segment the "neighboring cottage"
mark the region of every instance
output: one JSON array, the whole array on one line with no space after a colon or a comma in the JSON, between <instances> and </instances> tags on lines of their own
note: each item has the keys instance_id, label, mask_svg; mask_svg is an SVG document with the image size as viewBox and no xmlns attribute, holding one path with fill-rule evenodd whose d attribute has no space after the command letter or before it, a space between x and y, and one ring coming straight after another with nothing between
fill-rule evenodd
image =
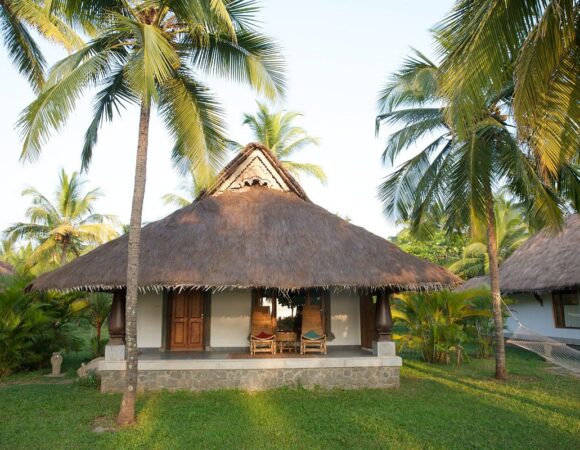
<instances>
[{"instance_id":1,"label":"neighboring cottage","mask_svg":"<svg viewBox=\"0 0 580 450\"><path fill-rule=\"evenodd\" d=\"M539 333L567 343L580 345L580 215L574 214L567 218L561 231L557 233L547 230L543 230L529 239L500 266L500 285L502 294L514 300L514 305L510 306L523 324ZM487 277L478 277L467 281L460 289L464 290L490 284ZM507 325L511 332L518 327L513 319L509 317Z\"/></svg>"},{"instance_id":2,"label":"neighboring cottage","mask_svg":"<svg viewBox=\"0 0 580 450\"><path fill-rule=\"evenodd\" d=\"M457 285L461 280L445 269L407 254L388 241L346 221L311 202L301 187L269 150L259 144L250 144L224 169L213 186L190 205L144 227L142 233L139 282L141 291L137 311L137 341L141 350L139 384L144 389L181 388L197 390L227 387L256 389L298 384L308 387L380 387L397 386L401 359L394 354L394 346L389 342L390 326L389 292L434 289ZM38 290L101 290L114 292L114 299L110 322L111 340L101 367L103 391L119 390L124 384L124 292L126 276L127 237L123 236L103 245L63 267L39 277L31 287ZM288 343L279 349L295 350L301 323L300 310L305 305L316 305L328 343L328 355L263 355L251 357L248 352L253 311L265 311L277 324L276 338ZM374 348L374 354L363 350Z\"/></svg>"}]
</instances>

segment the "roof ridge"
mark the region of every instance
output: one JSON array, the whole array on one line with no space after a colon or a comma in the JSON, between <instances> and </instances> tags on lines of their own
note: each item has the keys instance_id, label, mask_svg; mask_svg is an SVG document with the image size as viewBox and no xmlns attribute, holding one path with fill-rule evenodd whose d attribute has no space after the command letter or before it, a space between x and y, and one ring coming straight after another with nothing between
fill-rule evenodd
<instances>
[{"instance_id":1,"label":"roof ridge","mask_svg":"<svg viewBox=\"0 0 580 450\"><path fill-rule=\"evenodd\" d=\"M283 165L272 151L262 144L254 142L251 142L244 147L220 172L209 188L201 192L195 200L198 201L204 198L214 195L219 192L220 188L250 156L255 150L259 150L264 156L268 162L287 186L289 190L303 200L311 202L306 193L299 183Z\"/></svg>"}]
</instances>

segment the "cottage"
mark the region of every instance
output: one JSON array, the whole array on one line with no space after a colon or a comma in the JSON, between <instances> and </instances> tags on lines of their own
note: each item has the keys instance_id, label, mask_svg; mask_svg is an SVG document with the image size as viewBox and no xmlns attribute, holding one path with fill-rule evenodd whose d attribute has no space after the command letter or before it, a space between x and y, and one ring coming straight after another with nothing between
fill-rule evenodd
<instances>
[{"instance_id":1,"label":"cottage","mask_svg":"<svg viewBox=\"0 0 580 450\"><path fill-rule=\"evenodd\" d=\"M334 387L386 387L398 385L401 360L395 353L390 337L389 294L395 291L433 289L459 284L460 280L445 269L405 253L389 242L313 204L299 184L281 165L269 150L258 144L250 144L224 168L214 184L190 205L143 228L139 279L140 291L137 312L137 338L139 350L139 385L140 389L181 388L196 390L223 388L259 389L287 385ZM124 236L103 245L63 267L39 277L33 284L32 289L97 290L114 292L114 300L109 323L111 339L100 367L103 391L121 390L124 380L124 295L128 238ZM252 356L249 350L258 311L272 331L271 343L251 347L263 351ZM310 345L308 334L323 340Z\"/></svg>"},{"instance_id":2,"label":"cottage","mask_svg":"<svg viewBox=\"0 0 580 450\"><path fill-rule=\"evenodd\" d=\"M500 285L502 294L515 301L511 308L523 324L541 334L569 344L580 344L580 215L574 214L566 219L563 228L558 234L545 229L529 239L500 266ZM475 288L482 285L489 285L488 277L477 277L466 282L460 289ZM509 316L507 323L509 334L517 329L517 323Z\"/></svg>"}]
</instances>

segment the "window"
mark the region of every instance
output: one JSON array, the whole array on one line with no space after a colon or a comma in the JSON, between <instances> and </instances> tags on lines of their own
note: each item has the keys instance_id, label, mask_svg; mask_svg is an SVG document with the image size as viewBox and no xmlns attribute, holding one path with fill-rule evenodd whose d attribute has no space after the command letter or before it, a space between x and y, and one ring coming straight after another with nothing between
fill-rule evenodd
<instances>
[{"instance_id":1,"label":"window","mask_svg":"<svg viewBox=\"0 0 580 450\"><path fill-rule=\"evenodd\" d=\"M278 331L294 331L299 332L301 324L301 313L303 305L320 305L323 323L326 334L330 334L330 295L329 291L318 289L302 289L297 291L287 292L281 292L274 289L253 289L253 306L267 306L270 310Z\"/></svg>"},{"instance_id":2,"label":"window","mask_svg":"<svg viewBox=\"0 0 580 450\"><path fill-rule=\"evenodd\" d=\"M558 328L580 328L580 292L577 290L571 290L567 291L558 291L553 293L553 302L555 322L555 326Z\"/></svg>"}]
</instances>

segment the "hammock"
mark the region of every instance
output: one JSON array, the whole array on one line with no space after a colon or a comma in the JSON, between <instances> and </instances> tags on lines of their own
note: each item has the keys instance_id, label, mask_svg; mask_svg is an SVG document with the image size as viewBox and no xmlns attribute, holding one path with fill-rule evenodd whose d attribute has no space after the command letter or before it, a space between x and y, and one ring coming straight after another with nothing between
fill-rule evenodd
<instances>
[{"instance_id":1,"label":"hammock","mask_svg":"<svg viewBox=\"0 0 580 450\"><path fill-rule=\"evenodd\" d=\"M510 314L519 326L507 341L509 343L525 349L537 354L546 360L575 373L580 374L580 351L554 339L542 335L524 326L510 309L507 305L505 305Z\"/></svg>"}]
</instances>

